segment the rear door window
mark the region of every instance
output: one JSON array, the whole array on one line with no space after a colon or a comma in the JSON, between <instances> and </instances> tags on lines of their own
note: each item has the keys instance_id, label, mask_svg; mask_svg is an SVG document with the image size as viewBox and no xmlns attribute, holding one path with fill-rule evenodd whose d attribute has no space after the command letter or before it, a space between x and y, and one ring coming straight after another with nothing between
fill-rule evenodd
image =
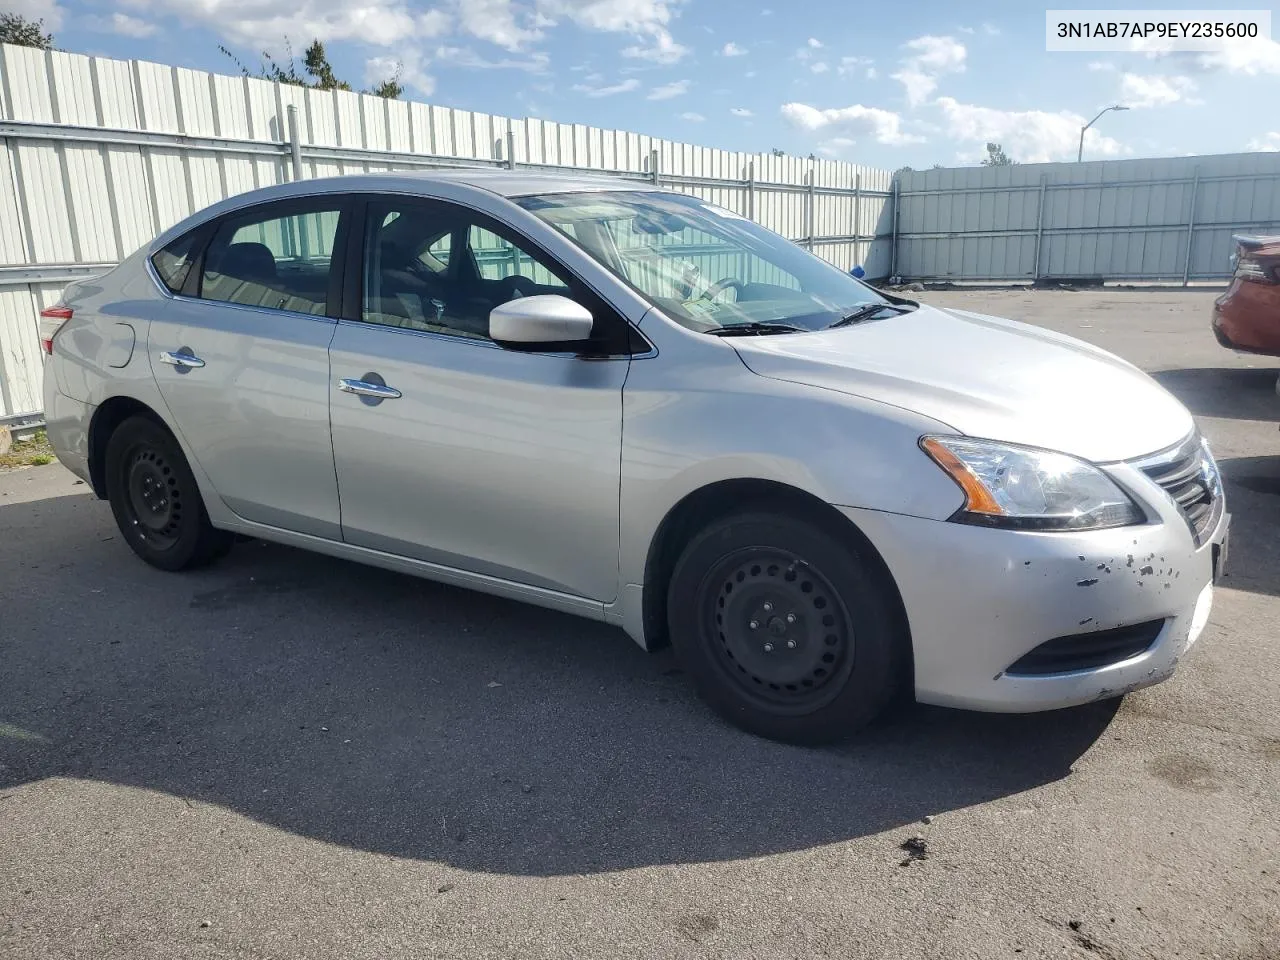
<instances>
[{"instance_id":1,"label":"rear door window","mask_svg":"<svg viewBox=\"0 0 1280 960\"><path fill-rule=\"evenodd\" d=\"M289 203L287 213L277 205L256 215L252 213L231 217L219 224L205 255L199 295L204 299L325 316L331 287L334 247L341 214L339 199L328 197L302 203Z\"/></svg>"},{"instance_id":2,"label":"rear door window","mask_svg":"<svg viewBox=\"0 0 1280 960\"><path fill-rule=\"evenodd\" d=\"M177 293L182 290L201 246L198 239L207 234L198 228L171 242L152 257L152 263L160 279L171 292Z\"/></svg>"}]
</instances>

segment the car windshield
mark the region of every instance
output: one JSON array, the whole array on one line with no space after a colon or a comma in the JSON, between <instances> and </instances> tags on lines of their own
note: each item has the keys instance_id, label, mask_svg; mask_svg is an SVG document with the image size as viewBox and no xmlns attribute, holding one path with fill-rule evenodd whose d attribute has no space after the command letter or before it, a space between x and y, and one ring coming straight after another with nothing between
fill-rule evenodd
<instances>
[{"instance_id":1,"label":"car windshield","mask_svg":"<svg viewBox=\"0 0 1280 960\"><path fill-rule=\"evenodd\" d=\"M553 194L515 198L516 202L574 240L599 262L675 320L696 331L713 333L737 326L763 332L791 332L823 329L851 316L862 307L890 303L871 288L778 235L737 214L694 197L648 190Z\"/></svg>"}]
</instances>

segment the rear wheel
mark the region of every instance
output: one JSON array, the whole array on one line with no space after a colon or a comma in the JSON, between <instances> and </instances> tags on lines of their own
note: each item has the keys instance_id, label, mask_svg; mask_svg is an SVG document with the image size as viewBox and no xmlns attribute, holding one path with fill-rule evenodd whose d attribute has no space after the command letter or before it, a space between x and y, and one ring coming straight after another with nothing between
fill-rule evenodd
<instances>
[{"instance_id":1,"label":"rear wheel","mask_svg":"<svg viewBox=\"0 0 1280 960\"><path fill-rule=\"evenodd\" d=\"M204 565L225 554L233 541L232 534L212 528L188 463L175 439L166 429L148 417L135 416L123 421L110 436L105 455L106 492L120 531L132 549L149 564L170 572Z\"/></svg>"},{"instance_id":2,"label":"rear wheel","mask_svg":"<svg viewBox=\"0 0 1280 960\"><path fill-rule=\"evenodd\" d=\"M773 739L804 743L830 742L848 736L878 715L896 693L905 646L881 572L847 544L811 522L784 515L751 512L716 521L690 540L674 570L667 599L672 643L705 700L730 721L748 731Z\"/></svg>"}]
</instances>

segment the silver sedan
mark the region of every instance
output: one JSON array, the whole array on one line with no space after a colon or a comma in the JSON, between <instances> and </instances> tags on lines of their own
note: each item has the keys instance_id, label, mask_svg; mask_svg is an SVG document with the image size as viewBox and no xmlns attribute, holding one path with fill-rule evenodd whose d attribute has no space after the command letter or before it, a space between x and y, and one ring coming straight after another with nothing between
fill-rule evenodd
<instances>
[{"instance_id":1,"label":"silver sedan","mask_svg":"<svg viewBox=\"0 0 1280 960\"><path fill-rule=\"evenodd\" d=\"M625 182L494 172L370 175L284 184L223 201L175 226L105 275L73 284L41 318L48 433L61 460L109 503L126 541L145 562L173 572L214 561L242 533L615 623L649 650L670 641L707 702L733 722L767 737L812 743L845 736L871 720L902 690L925 702L996 711L1036 711L1117 695L1165 679L1206 623L1228 525L1217 467L1183 406L1128 362L1072 339L999 318L925 306L877 291L733 212L696 199Z\"/></svg>"}]
</instances>

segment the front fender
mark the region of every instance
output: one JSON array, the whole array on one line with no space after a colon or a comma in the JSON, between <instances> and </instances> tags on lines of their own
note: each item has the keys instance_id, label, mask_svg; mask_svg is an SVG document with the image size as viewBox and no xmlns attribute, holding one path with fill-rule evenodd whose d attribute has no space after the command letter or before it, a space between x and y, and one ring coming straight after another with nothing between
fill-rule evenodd
<instances>
[{"instance_id":1,"label":"front fender","mask_svg":"<svg viewBox=\"0 0 1280 960\"><path fill-rule=\"evenodd\" d=\"M961 491L918 447L919 436L931 432L953 432L943 424L903 409L825 389L761 377L746 369L736 357L711 351L687 364L634 362L624 393L624 436L621 473L620 568L622 586L642 584L649 546L667 513L692 492L727 479L759 479L793 487L830 504L944 520L963 504Z\"/></svg>"}]
</instances>

